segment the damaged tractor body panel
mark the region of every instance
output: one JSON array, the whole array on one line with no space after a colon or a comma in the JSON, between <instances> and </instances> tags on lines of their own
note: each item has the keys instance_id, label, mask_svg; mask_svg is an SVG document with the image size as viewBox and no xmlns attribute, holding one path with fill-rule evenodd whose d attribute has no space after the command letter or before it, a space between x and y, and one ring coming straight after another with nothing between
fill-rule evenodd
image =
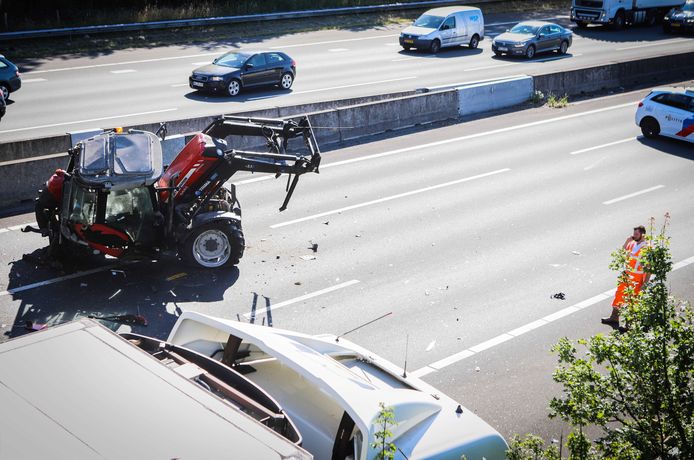
<instances>
[{"instance_id":1,"label":"damaged tractor body panel","mask_svg":"<svg viewBox=\"0 0 694 460\"><path fill-rule=\"evenodd\" d=\"M39 229L30 229L49 237L51 252L68 257L76 248L88 249L119 258L158 258L162 252L175 251L180 258L193 265L212 268L237 264L243 253L245 245L241 223L241 211L234 186L224 185L237 171L289 174L287 193L280 210L284 210L295 189L299 176L308 172L318 172L320 153L308 119L287 120L222 117L191 139L166 169L163 164L161 141L154 133L132 130L126 133L109 131L82 141L69 151L70 160L66 170L58 170L48 181L36 200L36 215ZM230 143L265 146L257 150L245 150L229 148Z\"/></svg>"}]
</instances>

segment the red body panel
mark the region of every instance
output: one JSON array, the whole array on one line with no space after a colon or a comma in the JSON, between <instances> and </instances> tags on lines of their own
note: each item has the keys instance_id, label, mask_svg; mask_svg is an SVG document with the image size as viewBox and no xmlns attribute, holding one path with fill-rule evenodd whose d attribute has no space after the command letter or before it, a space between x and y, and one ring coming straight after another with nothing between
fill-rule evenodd
<instances>
[{"instance_id":1,"label":"red body panel","mask_svg":"<svg viewBox=\"0 0 694 460\"><path fill-rule=\"evenodd\" d=\"M57 169L54 173L49 179L46 183L47 189L59 204L62 198L62 192L64 179L65 175L65 171L61 169Z\"/></svg>"},{"instance_id":2,"label":"red body panel","mask_svg":"<svg viewBox=\"0 0 694 460\"><path fill-rule=\"evenodd\" d=\"M105 254L115 257L120 257L124 251L124 246L130 243L130 238L123 232L103 224L96 224L89 226L85 226L81 224L75 224L74 227L76 234L91 247ZM101 242L91 241L95 237L101 239Z\"/></svg>"},{"instance_id":3,"label":"red body panel","mask_svg":"<svg viewBox=\"0 0 694 460\"><path fill-rule=\"evenodd\" d=\"M214 145L210 137L199 132L194 138L189 141L169 166L157 183L157 187L169 187L173 176L178 176L175 185L181 187L176 193L175 199L180 200L189 188L200 184L208 176L209 172L217 163L220 159L211 157L204 157L203 154L207 146ZM169 199L169 191L162 191L159 199L163 202Z\"/></svg>"}]
</instances>

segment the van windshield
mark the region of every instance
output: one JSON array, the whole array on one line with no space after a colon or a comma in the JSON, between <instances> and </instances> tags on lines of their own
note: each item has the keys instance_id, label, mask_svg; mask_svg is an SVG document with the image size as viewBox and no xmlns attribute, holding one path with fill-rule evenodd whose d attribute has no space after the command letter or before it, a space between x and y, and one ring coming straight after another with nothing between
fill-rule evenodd
<instances>
[{"instance_id":1,"label":"van windshield","mask_svg":"<svg viewBox=\"0 0 694 460\"><path fill-rule=\"evenodd\" d=\"M532 26L527 24L519 24L510 29L511 34L512 33L523 34L531 34L536 35L540 27L536 26Z\"/></svg>"},{"instance_id":2,"label":"van windshield","mask_svg":"<svg viewBox=\"0 0 694 460\"><path fill-rule=\"evenodd\" d=\"M428 15L424 14L417 19L414 23L414 26L420 27L437 29L440 26L444 19L444 17Z\"/></svg>"}]
</instances>

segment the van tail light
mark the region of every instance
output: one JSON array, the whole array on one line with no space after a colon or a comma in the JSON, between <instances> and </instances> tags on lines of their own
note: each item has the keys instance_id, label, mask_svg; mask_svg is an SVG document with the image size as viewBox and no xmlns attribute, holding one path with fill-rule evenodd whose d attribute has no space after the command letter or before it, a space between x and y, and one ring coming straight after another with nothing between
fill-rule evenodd
<instances>
[{"instance_id":1,"label":"van tail light","mask_svg":"<svg viewBox=\"0 0 694 460\"><path fill-rule=\"evenodd\" d=\"M643 107L644 103L643 105L643 101L640 101L638 105L639 109L641 107Z\"/></svg>"}]
</instances>

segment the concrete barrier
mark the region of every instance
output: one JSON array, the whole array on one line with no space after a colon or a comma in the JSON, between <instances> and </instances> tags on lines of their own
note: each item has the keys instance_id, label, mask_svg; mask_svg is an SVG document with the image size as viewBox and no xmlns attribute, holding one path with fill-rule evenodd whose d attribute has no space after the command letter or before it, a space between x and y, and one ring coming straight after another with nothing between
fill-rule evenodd
<instances>
[{"instance_id":1,"label":"concrete barrier","mask_svg":"<svg viewBox=\"0 0 694 460\"><path fill-rule=\"evenodd\" d=\"M514 106L529 100L533 92L533 78L529 76L522 76L509 79L485 82L471 85L468 85L457 88L458 98L458 114L461 116L467 116L475 114Z\"/></svg>"},{"instance_id":2,"label":"concrete barrier","mask_svg":"<svg viewBox=\"0 0 694 460\"><path fill-rule=\"evenodd\" d=\"M652 85L660 85L672 82L688 80L694 76L694 51L676 54L616 63L585 68L578 68L564 71L533 76L535 90L548 94L562 95L566 94L570 96L622 87L625 88Z\"/></svg>"}]
</instances>

